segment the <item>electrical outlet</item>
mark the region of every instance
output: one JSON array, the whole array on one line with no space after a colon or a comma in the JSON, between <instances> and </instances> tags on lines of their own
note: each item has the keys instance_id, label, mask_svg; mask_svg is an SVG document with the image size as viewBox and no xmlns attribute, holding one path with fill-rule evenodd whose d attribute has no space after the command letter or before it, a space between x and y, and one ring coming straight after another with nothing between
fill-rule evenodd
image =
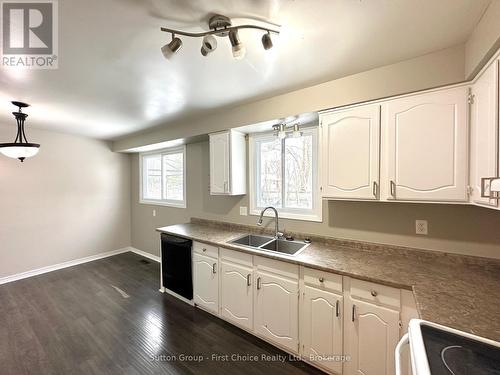
<instances>
[{"instance_id":1,"label":"electrical outlet","mask_svg":"<svg viewBox=\"0 0 500 375\"><path fill-rule=\"evenodd\" d=\"M416 229L416 234L423 235L427 235L428 233L428 224L427 220L417 220L415 221Z\"/></svg>"},{"instance_id":2,"label":"electrical outlet","mask_svg":"<svg viewBox=\"0 0 500 375\"><path fill-rule=\"evenodd\" d=\"M153 217L156 217L156 209L153 209L152 212Z\"/></svg>"},{"instance_id":3,"label":"electrical outlet","mask_svg":"<svg viewBox=\"0 0 500 375\"><path fill-rule=\"evenodd\" d=\"M240 206L240 215L243 216L247 216L248 214L248 210L246 206Z\"/></svg>"}]
</instances>

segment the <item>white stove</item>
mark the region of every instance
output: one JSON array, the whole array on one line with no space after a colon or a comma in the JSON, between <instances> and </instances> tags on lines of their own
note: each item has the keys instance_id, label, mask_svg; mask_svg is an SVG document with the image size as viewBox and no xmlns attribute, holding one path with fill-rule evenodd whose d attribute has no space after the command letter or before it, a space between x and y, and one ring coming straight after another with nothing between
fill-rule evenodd
<instances>
[{"instance_id":1,"label":"white stove","mask_svg":"<svg viewBox=\"0 0 500 375\"><path fill-rule=\"evenodd\" d=\"M401 340L396 348L396 375L402 375L401 360L401 354L404 346L409 345L412 371L413 375L500 375L500 343L424 320L414 319L410 321L408 332Z\"/></svg>"}]
</instances>

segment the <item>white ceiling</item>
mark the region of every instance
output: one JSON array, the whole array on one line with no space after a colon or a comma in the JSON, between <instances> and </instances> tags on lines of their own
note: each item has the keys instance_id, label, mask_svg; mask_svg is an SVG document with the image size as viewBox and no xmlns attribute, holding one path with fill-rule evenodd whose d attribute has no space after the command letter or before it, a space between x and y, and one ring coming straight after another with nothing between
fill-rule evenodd
<instances>
[{"instance_id":1,"label":"white ceiling","mask_svg":"<svg viewBox=\"0 0 500 375\"><path fill-rule=\"evenodd\" d=\"M24 100L31 104L29 125L105 139L112 139L210 109L256 99L325 81L406 59L462 43L466 40L491 0L249 0L245 1L131 0L59 0L59 70L8 70L0 68L0 124L13 124L9 100ZM240 31L240 37L247 47L247 58L239 61L232 59L228 38L218 40L219 48L207 57L200 56L200 39L183 38L184 46L172 61L165 61L159 49L171 37L159 30L162 25L193 31L207 30L206 21L210 13L219 13L235 18L250 18L270 21L283 25L281 36L274 38L275 48L265 52L260 44L261 32L249 30Z\"/></svg>"}]
</instances>

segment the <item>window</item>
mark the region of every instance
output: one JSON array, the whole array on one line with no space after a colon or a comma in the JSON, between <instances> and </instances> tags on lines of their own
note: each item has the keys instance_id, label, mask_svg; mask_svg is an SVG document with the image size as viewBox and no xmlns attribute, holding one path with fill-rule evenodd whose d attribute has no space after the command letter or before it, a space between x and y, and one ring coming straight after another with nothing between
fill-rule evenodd
<instances>
[{"instance_id":1,"label":"window","mask_svg":"<svg viewBox=\"0 0 500 375\"><path fill-rule=\"evenodd\" d=\"M318 140L316 127L302 130L302 136L297 138L287 137L282 140L271 134L258 134L250 136L250 210L252 214L259 214L262 209L267 206L274 206L279 212L281 217L314 221L322 221L321 210L321 202L318 185Z\"/></svg>"},{"instance_id":2,"label":"window","mask_svg":"<svg viewBox=\"0 0 500 375\"><path fill-rule=\"evenodd\" d=\"M140 155L140 171L141 176L140 203L155 204L186 208L185 191L185 147L181 148L169 149Z\"/></svg>"}]
</instances>

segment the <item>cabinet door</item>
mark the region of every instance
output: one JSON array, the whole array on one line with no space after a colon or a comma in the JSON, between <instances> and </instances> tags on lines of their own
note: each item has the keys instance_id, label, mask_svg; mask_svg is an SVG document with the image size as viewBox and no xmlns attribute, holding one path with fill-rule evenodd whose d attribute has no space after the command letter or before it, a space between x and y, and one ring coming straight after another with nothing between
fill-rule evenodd
<instances>
[{"instance_id":1,"label":"cabinet door","mask_svg":"<svg viewBox=\"0 0 500 375\"><path fill-rule=\"evenodd\" d=\"M194 302L198 305L216 314L218 313L218 275L217 271L218 263L217 259L194 253L193 256L193 286Z\"/></svg>"},{"instance_id":2,"label":"cabinet door","mask_svg":"<svg viewBox=\"0 0 500 375\"><path fill-rule=\"evenodd\" d=\"M386 103L385 122L387 129L387 163L389 199L413 201L435 201L440 202L467 201L468 164L467 149L468 136L467 121L467 88L461 87L397 99Z\"/></svg>"},{"instance_id":3,"label":"cabinet door","mask_svg":"<svg viewBox=\"0 0 500 375\"><path fill-rule=\"evenodd\" d=\"M380 120L380 105L370 105L337 112L325 115L321 121L323 176L322 191L323 197L351 199L378 199L379 170Z\"/></svg>"},{"instance_id":4,"label":"cabinet door","mask_svg":"<svg viewBox=\"0 0 500 375\"><path fill-rule=\"evenodd\" d=\"M342 341L342 296L336 294L331 292L322 290L309 286L305 286L302 306L301 323L301 340L303 344L303 355L311 361L316 363L321 366L338 374L342 374L342 363L339 358L343 354Z\"/></svg>"},{"instance_id":5,"label":"cabinet door","mask_svg":"<svg viewBox=\"0 0 500 375\"><path fill-rule=\"evenodd\" d=\"M223 260L221 264L221 315L228 320L249 330L253 329L253 282L252 278L253 268L247 267Z\"/></svg>"},{"instance_id":6,"label":"cabinet door","mask_svg":"<svg viewBox=\"0 0 500 375\"><path fill-rule=\"evenodd\" d=\"M498 168L497 156L498 148L498 61L495 61L482 75L474 84L471 89L472 98L470 110L471 110L471 164L470 183L472 187L472 194L471 201L476 204L497 207L497 201L481 197L481 178L498 176ZM485 193L489 193L488 186L486 186Z\"/></svg>"},{"instance_id":7,"label":"cabinet door","mask_svg":"<svg viewBox=\"0 0 500 375\"><path fill-rule=\"evenodd\" d=\"M230 132L226 132L222 133L210 134L210 187L211 193L220 194L228 193L230 191L229 182L230 161L229 157L230 149Z\"/></svg>"},{"instance_id":8,"label":"cabinet door","mask_svg":"<svg viewBox=\"0 0 500 375\"><path fill-rule=\"evenodd\" d=\"M256 288L254 310L254 329L256 333L273 342L295 353L298 353L298 280L290 280L284 277L263 271L255 271Z\"/></svg>"},{"instance_id":9,"label":"cabinet door","mask_svg":"<svg viewBox=\"0 0 500 375\"><path fill-rule=\"evenodd\" d=\"M394 351L399 339L399 312L365 302L354 300L349 297L349 302L346 307L344 321L344 354L351 358L344 363L344 375L391 375L395 373L395 358Z\"/></svg>"}]
</instances>

